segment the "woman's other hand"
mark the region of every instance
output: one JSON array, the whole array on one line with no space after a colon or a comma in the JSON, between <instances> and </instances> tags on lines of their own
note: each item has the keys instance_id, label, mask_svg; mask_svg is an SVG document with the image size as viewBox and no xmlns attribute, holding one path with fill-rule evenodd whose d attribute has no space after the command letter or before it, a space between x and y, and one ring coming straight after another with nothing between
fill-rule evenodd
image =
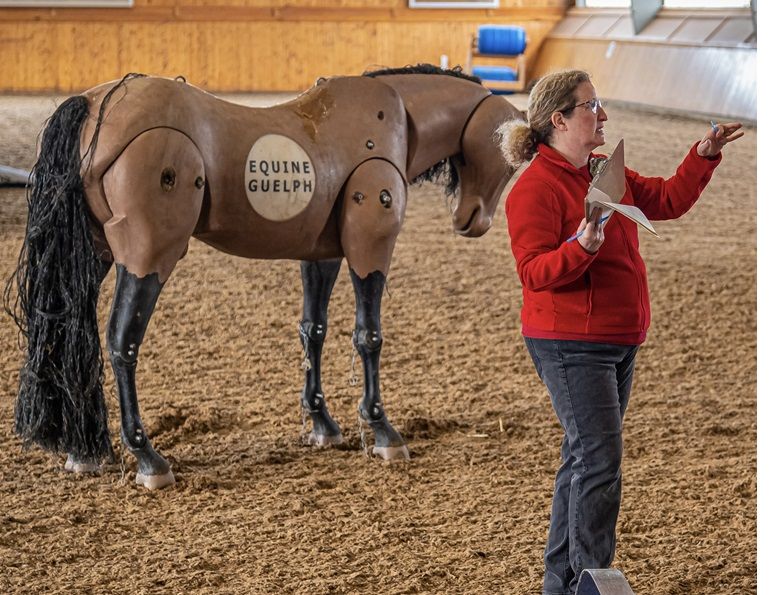
<instances>
[{"instance_id":1,"label":"woman's other hand","mask_svg":"<svg viewBox=\"0 0 770 595\"><path fill-rule=\"evenodd\" d=\"M717 155L727 143L734 141L744 135L744 131L739 131L743 124L735 122L734 123L718 124L710 128L702 140L697 147L697 153L702 157L713 157Z\"/></svg>"},{"instance_id":2,"label":"woman's other hand","mask_svg":"<svg viewBox=\"0 0 770 595\"><path fill-rule=\"evenodd\" d=\"M605 237L604 232L604 223L601 222L602 213L602 209L595 207L589 219L583 219L578 229L578 233L582 232L578 240L581 246L588 252L592 254L597 252L604 241Z\"/></svg>"}]
</instances>

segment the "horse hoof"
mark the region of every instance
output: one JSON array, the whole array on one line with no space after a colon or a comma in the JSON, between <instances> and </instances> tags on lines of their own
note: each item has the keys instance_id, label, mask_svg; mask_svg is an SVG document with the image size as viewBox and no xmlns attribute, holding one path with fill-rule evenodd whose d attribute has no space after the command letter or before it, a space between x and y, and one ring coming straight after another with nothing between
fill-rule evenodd
<instances>
[{"instance_id":1,"label":"horse hoof","mask_svg":"<svg viewBox=\"0 0 770 595\"><path fill-rule=\"evenodd\" d=\"M93 461L78 461L74 459L73 455L69 454L64 466L65 471L80 474L90 473L91 474L101 472L101 466Z\"/></svg>"},{"instance_id":2,"label":"horse hoof","mask_svg":"<svg viewBox=\"0 0 770 595\"><path fill-rule=\"evenodd\" d=\"M172 471L170 469L167 473L158 475L147 475L137 472L135 480L137 485L142 485L146 488L151 490L160 489L175 484L175 478Z\"/></svg>"},{"instance_id":3,"label":"horse hoof","mask_svg":"<svg viewBox=\"0 0 770 595\"><path fill-rule=\"evenodd\" d=\"M323 447L336 446L343 443L343 438L341 434L328 435L311 432L307 437L307 444L316 447Z\"/></svg>"},{"instance_id":4,"label":"horse hoof","mask_svg":"<svg viewBox=\"0 0 770 595\"><path fill-rule=\"evenodd\" d=\"M386 461L396 461L400 460L409 461L410 457L409 452L405 444L400 446L393 447L381 446L374 446L372 450L372 454L380 457Z\"/></svg>"}]
</instances>

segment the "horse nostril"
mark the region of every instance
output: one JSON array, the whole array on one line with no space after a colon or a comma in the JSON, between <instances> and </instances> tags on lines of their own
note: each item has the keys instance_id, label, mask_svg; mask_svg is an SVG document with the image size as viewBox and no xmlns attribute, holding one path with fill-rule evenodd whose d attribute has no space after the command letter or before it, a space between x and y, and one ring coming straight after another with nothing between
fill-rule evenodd
<instances>
[{"instance_id":1,"label":"horse nostril","mask_svg":"<svg viewBox=\"0 0 770 595\"><path fill-rule=\"evenodd\" d=\"M167 167L162 171L160 183L164 191L168 192L172 190L175 184L176 178L176 174L175 170L171 167Z\"/></svg>"}]
</instances>

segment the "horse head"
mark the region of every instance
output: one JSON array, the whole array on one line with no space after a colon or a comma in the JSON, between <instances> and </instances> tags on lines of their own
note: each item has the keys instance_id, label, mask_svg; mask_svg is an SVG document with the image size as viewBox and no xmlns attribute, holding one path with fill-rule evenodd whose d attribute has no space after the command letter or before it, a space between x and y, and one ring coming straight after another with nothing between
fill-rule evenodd
<instances>
[{"instance_id":1,"label":"horse head","mask_svg":"<svg viewBox=\"0 0 770 595\"><path fill-rule=\"evenodd\" d=\"M490 228L501 193L515 171L504 159L497 142L497 131L501 124L511 119L520 119L524 116L506 100L498 95L491 95L481 102L468 121L461 139L461 153L451 157L451 164L459 179L459 195L452 212L453 228L457 234L467 237L480 237Z\"/></svg>"}]
</instances>

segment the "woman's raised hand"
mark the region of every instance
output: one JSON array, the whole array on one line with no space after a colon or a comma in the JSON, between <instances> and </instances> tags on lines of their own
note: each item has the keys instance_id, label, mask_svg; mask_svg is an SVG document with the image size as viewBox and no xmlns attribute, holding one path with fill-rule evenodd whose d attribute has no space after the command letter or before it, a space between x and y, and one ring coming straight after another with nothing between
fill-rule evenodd
<instances>
[{"instance_id":1,"label":"woman's raised hand","mask_svg":"<svg viewBox=\"0 0 770 595\"><path fill-rule=\"evenodd\" d=\"M716 124L710 128L697 147L697 153L702 157L712 157L718 154L727 143L734 141L744 135L744 131L739 131L743 124L735 122L734 123Z\"/></svg>"}]
</instances>

